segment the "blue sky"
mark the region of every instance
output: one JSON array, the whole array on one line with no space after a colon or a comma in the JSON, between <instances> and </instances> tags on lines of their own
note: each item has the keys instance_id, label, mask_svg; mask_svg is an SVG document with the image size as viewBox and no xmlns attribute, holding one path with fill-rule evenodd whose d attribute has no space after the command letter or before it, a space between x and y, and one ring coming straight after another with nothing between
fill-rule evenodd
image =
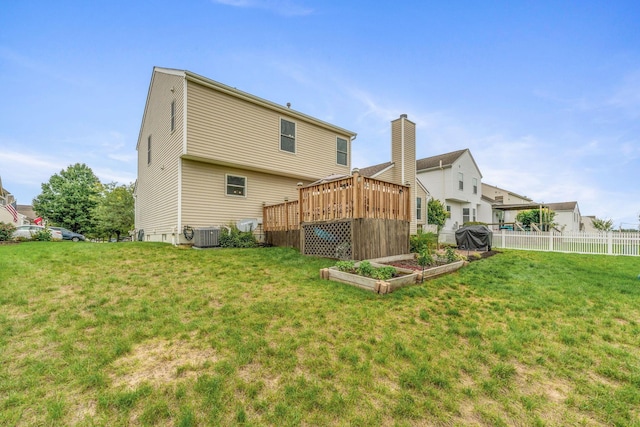
<instances>
[{"instance_id":1,"label":"blue sky","mask_svg":"<svg viewBox=\"0 0 640 427\"><path fill-rule=\"evenodd\" d=\"M582 214L614 219L615 226L637 226L640 206L640 1L529 2L483 1L420 1L198 0L142 2L113 0L88 2L46 1L5 2L0 11L0 78L4 94L0 112L0 176L4 185L24 205L40 193L41 184L73 163L86 163L103 182L132 183L136 178L136 143L153 66L186 69L267 99L359 133L352 151L352 167L363 167L390 160L390 121L405 113L417 124L417 156L421 158L469 147L483 175L483 181L544 202L578 201Z\"/></svg>"}]
</instances>

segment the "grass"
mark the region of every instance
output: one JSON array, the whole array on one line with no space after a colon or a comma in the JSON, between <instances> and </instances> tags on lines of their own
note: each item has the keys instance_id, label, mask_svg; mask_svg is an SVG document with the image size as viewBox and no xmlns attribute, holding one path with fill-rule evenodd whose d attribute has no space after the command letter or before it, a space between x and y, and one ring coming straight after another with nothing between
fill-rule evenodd
<instances>
[{"instance_id":1,"label":"grass","mask_svg":"<svg viewBox=\"0 0 640 427\"><path fill-rule=\"evenodd\" d=\"M77 425L81 426L154 425L186 426L207 425L357 425L362 426L471 425L640 425L640 267L638 258L576 255L511 251L473 263L453 274L381 297L340 283L319 280L319 269L335 264L332 260L304 257L293 250L281 248L197 251L150 243L94 244L31 242L0 247L0 425Z\"/></svg>"}]
</instances>

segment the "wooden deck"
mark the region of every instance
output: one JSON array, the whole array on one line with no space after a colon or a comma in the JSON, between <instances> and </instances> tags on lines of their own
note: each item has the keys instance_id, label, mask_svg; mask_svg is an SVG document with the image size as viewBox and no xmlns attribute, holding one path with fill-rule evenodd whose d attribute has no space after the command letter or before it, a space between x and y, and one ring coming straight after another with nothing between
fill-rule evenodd
<instances>
[{"instance_id":1,"label":"wooden deck","mask_svg":"<svg viewBox=\"0 0 640 427\"><path fill-rule=\"evenodd\" d=\"M410 221L410 187L391 183L361 176L356 172L350 177L306 187L299 188L299 200L263 207L263 226L265 231L277 231L300 230L300 223L306 223L350 219L372 219Z\"/></svg>"},{"instance_id":2,"label":"wooden deck","mask_svg":"<svg viewBox=\"0 0 640 427\"><path fill-rule=\"evenodd\" d=\"M410 201L411 193L409 187L364 177L355 172L352 176L299 189L299 200L263 207L263 225L267 243L277 246L288 246L297 248L305 254L342 259L364 259L408 253L409 247Z\"/></svg>"}]
</instances>

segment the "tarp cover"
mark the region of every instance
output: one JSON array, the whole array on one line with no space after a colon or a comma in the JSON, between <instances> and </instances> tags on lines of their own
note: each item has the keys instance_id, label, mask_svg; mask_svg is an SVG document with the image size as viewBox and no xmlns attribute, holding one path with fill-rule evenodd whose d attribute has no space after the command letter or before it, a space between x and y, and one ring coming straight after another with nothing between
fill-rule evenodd
<instances>
[{"instance_id":1,"label":"tarp cover","mask_svg":"<svg viewBox=\"0 0 640 427\"><path fill-rule=\"evenodd\" d=\"M492 233L485 225L472 225L461 228L455 232L456 242L459 249L472 250L491 250L492 240Z\"/></svg>"}]
</instances>

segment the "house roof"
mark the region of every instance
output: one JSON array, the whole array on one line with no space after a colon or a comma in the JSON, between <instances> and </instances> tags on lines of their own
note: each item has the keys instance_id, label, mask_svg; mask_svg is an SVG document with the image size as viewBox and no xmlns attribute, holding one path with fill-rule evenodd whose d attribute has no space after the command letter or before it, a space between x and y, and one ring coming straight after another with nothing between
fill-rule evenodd
<instances>
[{"instance_id":1,"label":"house roof","mask_svg":"<svg viewBox=\"0 0 640 427\"><path fill-rule=\"evenodd\" d=\"M153 78L156 72L178 76L229 95L275 111L279 113L288 115L297 119L308 122L343 135L349 136L353 140L358 135L355 132L342 128L321 120L276 103L239 90L208 78L186 70L182 70L159 67L154 67L148 92L142 124L146 117L146 112L153 84ZM139 144L141 136L139 134L138 142Z\"/></svg>"},{"instance_id":2,"label":"house roof","mask_svg":"<svg viewBox=\"0 0 640 427\"><path fill-rule=\"evenodd\" d=\"M492 185L484 183L482 183L482 186L490 187L494 189L499 190L516 197L526 200L533 201L533 200L528 197L520 195L511 191ZM484 192L483 190L483 194L484 196Z\"/></svg>"},{"instance_id":3,"label":"house roof","mask_svg":"<svg viewBox=\"0 0 640 427\"><path fill-rule=\"evenodd\" d=\"M434 168L445 167L449 167L457 160L466 152L470 150L464 149L447 153L426 158L420 159L416 161L416 167L417 171L430 169Z\"/></svg>"},{"instance_id":4,"label":"house roof","mask_svg":"<svg viewBox=\"0 0 640 427\"><path fill-rule=\"evenodd\" d=\"M17 211L21 214L25 216L29 219L32 220L36 218L37 216L34 210L32 205L24 205L18 204L17 207Z\"/></svg>"},{"instance_id":5,"label":"house roof","mask_svg":"<svg viewBox=\"0 0 640 427\"><path fill-rule=\"evenodd\" d=\"M384 163L363 168L360 168L359 171L360 175L367 177L373 177L379 173L390 167L394 165L394 163L389 161Z\"/></svg>"},{"instance_id":6,"label":"house roof","mask_svg":"<svg viewBox=\"0 0 640 427\"><path fill-rule=\"evenodd\" d=\"M570 202L548 203L546 204L551 210L556 211L574 211L577 205L577 201L570 201Z\"/></svg>"}]
</instances>

